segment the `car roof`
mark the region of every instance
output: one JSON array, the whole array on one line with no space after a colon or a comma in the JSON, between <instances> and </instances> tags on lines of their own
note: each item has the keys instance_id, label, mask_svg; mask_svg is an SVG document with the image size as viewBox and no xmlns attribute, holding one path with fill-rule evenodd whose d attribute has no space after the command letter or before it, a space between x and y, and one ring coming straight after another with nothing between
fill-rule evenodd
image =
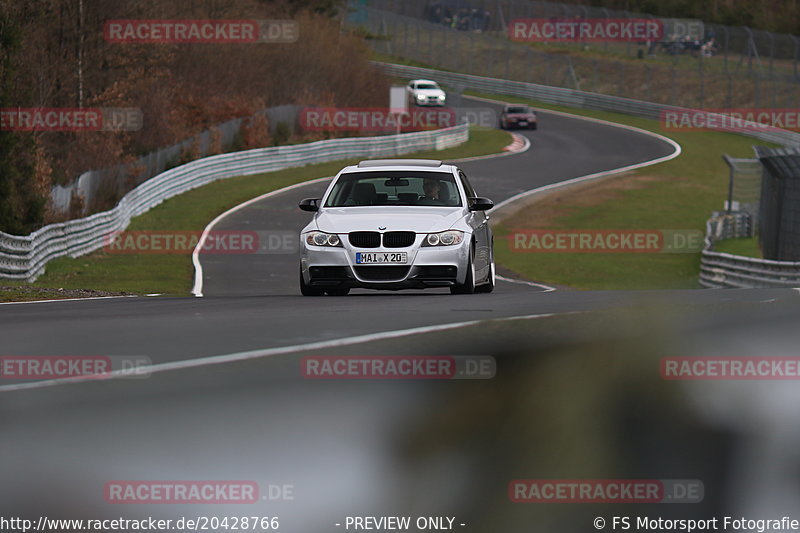
<instances>
[{"instance_id":1,"label":"car roof","mask_svg":"<svg viewBox=\"0 0 800 533\"><path fill-rule=\"evenodd\" d=\"M343 169L342 173L377 170L405 170L428 171L437 171L450 173L454 172L456 168L454 165L446 164L439 160L417 159L378 159L374 160L366 160L362 161L357 165L349 166Z\"/></svg>"},{"instance_id":2,"label":"car roof","mask_svg":"<svg viewBox=\"0 0 800 533\"><path fill-rule=\"evenodd\" d=\"M412 80L408 83L430 83L438 85L438 82L434 81L435 80L421 79L414 79L416 80Z\"/></svg>"}]
</instances>

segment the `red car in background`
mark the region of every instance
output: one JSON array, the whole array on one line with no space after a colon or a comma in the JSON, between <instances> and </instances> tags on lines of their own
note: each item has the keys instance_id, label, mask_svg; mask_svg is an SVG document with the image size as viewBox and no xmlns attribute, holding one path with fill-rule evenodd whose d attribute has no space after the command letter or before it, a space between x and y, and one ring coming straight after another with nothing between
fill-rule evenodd
<instances>
[{"instance_id":1,"label":"red car in background","mask_svg":"<svg viewBox=\"0 0 800 533\"><path fill-rule=\"evenodd\" d=\"M533 130L537 129L538 123L536 114L528 105L514 104L505 105L500 117L500 124L502 129L521 128L525 128Z\"/></svg>"}]
</instances>

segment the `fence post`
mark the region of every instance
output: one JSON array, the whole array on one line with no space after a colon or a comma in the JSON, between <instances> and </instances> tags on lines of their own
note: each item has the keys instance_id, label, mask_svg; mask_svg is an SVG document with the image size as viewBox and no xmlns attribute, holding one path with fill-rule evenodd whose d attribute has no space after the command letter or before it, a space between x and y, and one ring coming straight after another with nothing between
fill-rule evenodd
<instances>
[{"instance_id":1,"label":"fence post","mask_svg":"<svg viewBox=\"0 0 800 533\"><path fill-rule=\"evenodd\" d=\"M754 98L754 107L759 109L760 105L760 73L756 73L754 79L755 83Z\"/></svg>"},{"instance_id":2,"label":"fence post","mask_svg":"<svg viewBox=\"0 0 800 533\"><path fill-rule=\"evenodd\" d=\"M773 65L774 52L775 44L775 40L773 32L766 32L770 40L770 53L769 68L770 78L774 80Z\"/></svg>"},{"instance_id":3,"label":"fence post","mask_svg":"<svg viewBox=\"0 0 800 533\"><path fill-rule=\"evenodd\" d=\"M672 81L671 86L670 105L676 105L677 81L677 72L674 63L671 68L671 79Z\"/></svg>"},{"instance_id":4,"label":"fence post","mask_svg":"<svg viewBox=\"0 0 800 533\"><path fill-rule=\"evenodd\" d=\"M414 59L419 60L420 48L420 26L418 23L416 26L415 53L415 55Z\"/></svg>"},{"instance_id":5,"label":"fence post","mask_svg":"<svg viewBox=\"0 0 800 533\"><path fill-rule=\"evenodd\" d=\"M433 31L429 31L428 34L428 48L427 61L431 61L430 60L432 56L433 42Z\"/></svg>"},{"instance_id":6,"label":"fence post","mask_svg":"<svg viewBox=\"0 0 800 533\"><path fill-rule=\"evenodd\" d=\"M532 82L532 74L533 70L532 57L532 49L529 47L527 47L527 62L528 70L526 78L525 76L526 81L531 82Z\"/></svg>"},{"instance_id":7,"label":"fence post","mask_svg":"<svg viewBox=\"0 0 800 533\"><path fill-rule=\"evenodd\" d=\"M700 70L699 73L700 82L699 95L699 106L701 109L704 108L704 87L705 79L703 70Z\"/></svg>"},{"instance_id":8,"label":"fence post","mask_svg":"<svg viewBox=\"0 0 800 533\"><path fill-rule=\"evenodd\" d=\"M732 97L732 75L727 73L727 88L726 107L729 109L733 108Z\"/></svg>"},{"instance_id":9,"label":"fence post","mask_svg":"<svg viewBox=\"0 0 800 533\"><path fill-rule=\"evenodd\" d=\"M406 21L404 21L403 24L404 29L403 34L403 57L408 57L408 25ZM404 5L404 11L405 9L405 3Z\"/></svg>"},{"instance_id":10,"label":"fence post","mask_svg":"<svg viewBox=\"0 0 800 533\"><path fill-rule=\"evenodd\" d=\"M545 76L545 81L546 85L550 85L551 74L552 66L552 57L550 54L546 54L547 60L547 64Z\"/></svg>"},{"instance_id":11,"label":"fence post","mask_svg":"<svg viewBox=\"0 0 800 533\"><path fill-rule=\"evenodd\" d=\"M721 26L724 32L725 37L724 56L724 71L727 75L728 71L729 47L729 32L727 26Z\"/></svg>"},{"instance_id":12,"label":"fence post","mask_svg":"<svg viewBox=\"0 0 800 533\"><path fill-rule=\"evenodd\" d=\"M505 70L505 79L509 79L510 69L511 44L510 39L506 39L506 47Z\"/></svg>"},{"instance_id":13,"label":"fence post","mask_svg":"<svg viewBox=\"0 0 800 533\"><path fill-rule=\"evenodd\" d=\"M474 75L475 71L473 69L473 61L475 44L475 40L474 35L470 32L469 40L470 42L468 54L468 72Z\"/></svg>"}]
</instances>

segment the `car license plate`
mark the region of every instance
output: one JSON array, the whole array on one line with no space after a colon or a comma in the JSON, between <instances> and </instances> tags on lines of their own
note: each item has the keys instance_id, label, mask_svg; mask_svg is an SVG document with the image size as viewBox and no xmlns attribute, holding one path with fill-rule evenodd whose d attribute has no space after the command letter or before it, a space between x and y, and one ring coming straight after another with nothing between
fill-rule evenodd
<instances>
[{"instance_id":1,"label":"car license plate","mask_svg":"<svg viewBox=\"0 0 800 533\"><path fill-rule=\"evenodd\" d=\"M407 252L356 252L356 264L407 264Z\"/></svg>"},{"instance_id":2,"label":"car license plate","mask_svg":"<svg viewBox=\"0 0 800 533\"><path fill-rule=\"evenodd\" d=\"M528 124L528 122L526 121L520 121L519 124L521 126L527 126Z\"/></svg>"}]
</instances>

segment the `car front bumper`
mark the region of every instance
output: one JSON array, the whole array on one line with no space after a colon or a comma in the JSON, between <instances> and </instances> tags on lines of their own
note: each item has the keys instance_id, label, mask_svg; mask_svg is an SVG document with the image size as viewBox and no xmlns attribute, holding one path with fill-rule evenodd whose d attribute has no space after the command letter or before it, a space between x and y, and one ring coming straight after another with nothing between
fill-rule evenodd
<instances>
[{"instance_id":1,"label":"car front bumper","mask_svg":"<svg viewBox=\"0 0 800 533\"><path fill-rule=\"evenodd\" d=\"M411 288L447 287L463 283L466 279L470 248L469 235L465 235L464 241L460 245L428 247L420 246L425 235L418 235L413 246L405 248L359 248L351 246L347 241L347 235L341 235L343 247L324 247L309 245L303 240L301 258L301 272L307 285L317 287L339 287L393 290ZM356 252L406 252L408 261L405 265L385 265L379 264L361 265L355 264Z\"/></svg>"}]
</instances>

